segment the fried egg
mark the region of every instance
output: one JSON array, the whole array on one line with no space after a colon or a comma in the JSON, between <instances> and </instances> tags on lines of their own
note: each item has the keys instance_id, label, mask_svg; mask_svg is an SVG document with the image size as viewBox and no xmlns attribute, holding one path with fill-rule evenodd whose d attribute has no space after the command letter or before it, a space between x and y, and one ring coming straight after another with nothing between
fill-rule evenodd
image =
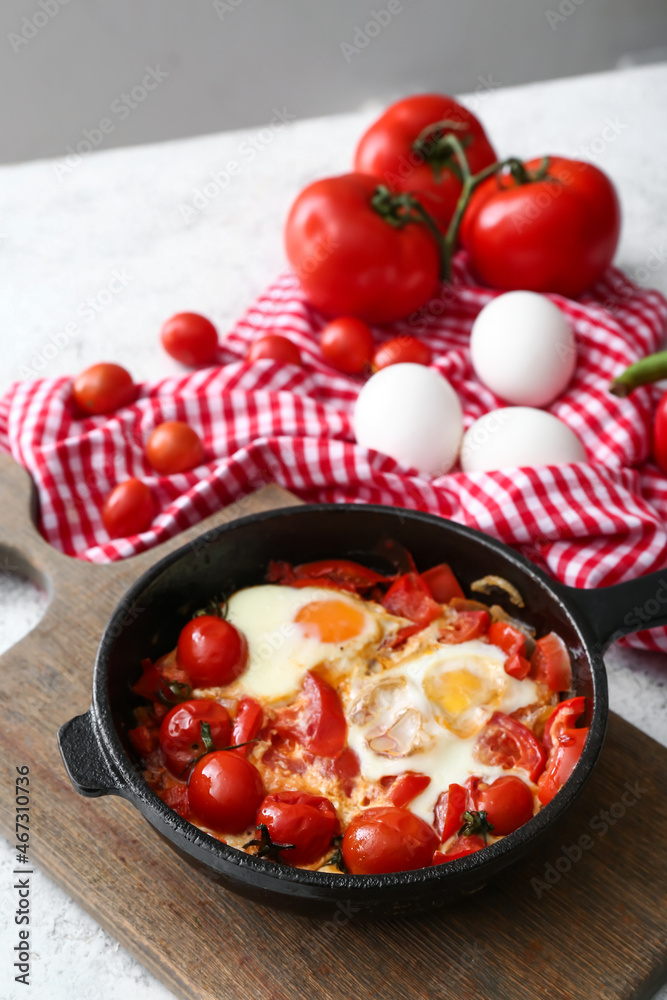
<instances>
[{"instance_id":1,"label":"fried egg","mask_svg":"<svg viewBox=\"0 0 667 1000\"><path fill-rule=\"evenodd\" d=\"M509 772L501 768L482 765L473 756L478 734L495 710L507 714L536 701L538 694L535 682L526 679L519 681L504 672L506 654L497 647L478 639L455 645L441 645L427 652L416 652L381 674L354 680L345 711L348 719L348 742L359 758L362 778L372 782L410 770L430 776L432 782L423 793L410 804L410 809L429 823L433 823L433 810L439 794L452 782L463 783L473 773L489 781Z\"/></svg>"},{"instance_id":2,"label":"fried egg","mask_svg":"<svg viewBox=\"0 0 667 1000\"><path fill-rule=\"evenodd\" d=\"M268 702L276 702L296 696L307 671L324 664L343 674L351 672L357 664L372 657L386 634L399 628L402 620L388 614L379 606L342 591L321 587L296 588L270 584L250 587L235 593L229 600L228 620L245 635L248 643L248 666L239 679L238 686L245 693Z\"/></svg>"}]
</instances>

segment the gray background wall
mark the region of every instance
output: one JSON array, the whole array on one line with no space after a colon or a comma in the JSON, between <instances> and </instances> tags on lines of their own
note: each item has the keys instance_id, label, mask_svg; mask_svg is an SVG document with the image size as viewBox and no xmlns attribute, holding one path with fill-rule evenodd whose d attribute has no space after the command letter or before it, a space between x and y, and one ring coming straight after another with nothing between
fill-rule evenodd
<instances>
[{"instance_id":1,"label":"gray background wall","mask_svg":"<svg viewBox=\"0 0 667 1000\"><path fill-rule=\"evenodd\" d=\"M0 9L0 163L44 156L61 156L96 129L102 120L109 122L99 141L104 148L209 132L267 122L277 106L299 117L357 108L369 97L384 100L419 89L459 92L608 69L626 56L643 61L665 57L667 42L667 0L329 0L3 0ZM142 86L149 66L160 80L151 91Z\"/></svg>"}]
</instances>

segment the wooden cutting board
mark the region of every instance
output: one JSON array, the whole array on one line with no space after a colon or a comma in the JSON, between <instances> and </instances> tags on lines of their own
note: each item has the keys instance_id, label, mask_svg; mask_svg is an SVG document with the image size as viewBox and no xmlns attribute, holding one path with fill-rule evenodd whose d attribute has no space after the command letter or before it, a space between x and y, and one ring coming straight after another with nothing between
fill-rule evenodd
<instances>
[{"instance_id":1,"label":"wooden cutting board","mask_svg":"<svg viewBox=\"0 0 667 1000\"><path fill-rule=\"evenodd\" d=\"M462 904L422 917L369 923L343 908L326 922L260 907L219 888L178 858L130 805L117 798L83 799L71 789L58 752L55 733L62 723L89 707L94 655L104 623L120 596L137 576L165 554L218 523L260 510L299 502L277 486L268 486L155 550L119 564L96 566L61 556L40 538L29 517L32 486L26 473L4 456L0 456L0 568L27 572L50 589L51 603L39 626L1 657L0 742L5 777L0 784L1 830L13 844L14 789L8 777L14 766L29 764L31 777L31 860L58 883L177 996L191 1000L350 1000L451 1000L533 1000L540 997L561 1000L648 998L667 978L667 750L614 714L596 773L566 821L540 849Z\"/></svg>"}]
</instances>

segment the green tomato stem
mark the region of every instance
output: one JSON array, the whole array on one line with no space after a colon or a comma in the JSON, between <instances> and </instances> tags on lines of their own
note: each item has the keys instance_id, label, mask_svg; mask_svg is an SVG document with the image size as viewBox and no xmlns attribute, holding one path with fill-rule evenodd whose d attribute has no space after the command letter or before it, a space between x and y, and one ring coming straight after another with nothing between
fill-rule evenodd
<instances>
[{"instance_id":1,"label":"green tomato stem","mask_svg":"<svg viewBox=\"0 0 667 1000\"><path fill-rule=\"evenodd\" d=\"M626 397L640 386L658 381L667 377L667 351L663 351L648 356L628 367L620 376L613 380L609 387L611 393L622 398Z\"/></svg>"}]
</instances>

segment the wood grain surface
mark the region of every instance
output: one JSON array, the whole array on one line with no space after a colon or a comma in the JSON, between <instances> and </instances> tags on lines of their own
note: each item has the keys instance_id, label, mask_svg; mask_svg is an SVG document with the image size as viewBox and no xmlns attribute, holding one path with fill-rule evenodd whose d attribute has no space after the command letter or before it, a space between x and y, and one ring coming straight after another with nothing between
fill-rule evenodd
<instances>
[{"instance_id":1,"label":"wood grain surface","mask_svg":"<svg viewBox=\"0 0 667 1000\"><path fill-rule=\"evenodd\" d=\"M129 584L158 558L218 523L259 510L299 502L277 486L264 488L151 552L113 565L95 566L60 555L40 538L30 518L32 485L26 473L4 456L0 456L0 569L27 572L47 587L52 601L38 626L1 658L0 745L6 775L0 786L1 832L13 840L14 789L7 776L15 765L30 765L32 812L30 857L178 996L190 1000L350 1000L454 1000L555 1000L646 1000L667 978L667 850L667 750L613 714L598 768L577 805L543 847L464 903L420 918L367 922L345 907L325 922L263 908L219 888L178 858L131 806L118 798L83 799L72 790L57 750L56 733L61 724L89 707L94 654L105 620Z\"/></svg>"}]
</instances>

